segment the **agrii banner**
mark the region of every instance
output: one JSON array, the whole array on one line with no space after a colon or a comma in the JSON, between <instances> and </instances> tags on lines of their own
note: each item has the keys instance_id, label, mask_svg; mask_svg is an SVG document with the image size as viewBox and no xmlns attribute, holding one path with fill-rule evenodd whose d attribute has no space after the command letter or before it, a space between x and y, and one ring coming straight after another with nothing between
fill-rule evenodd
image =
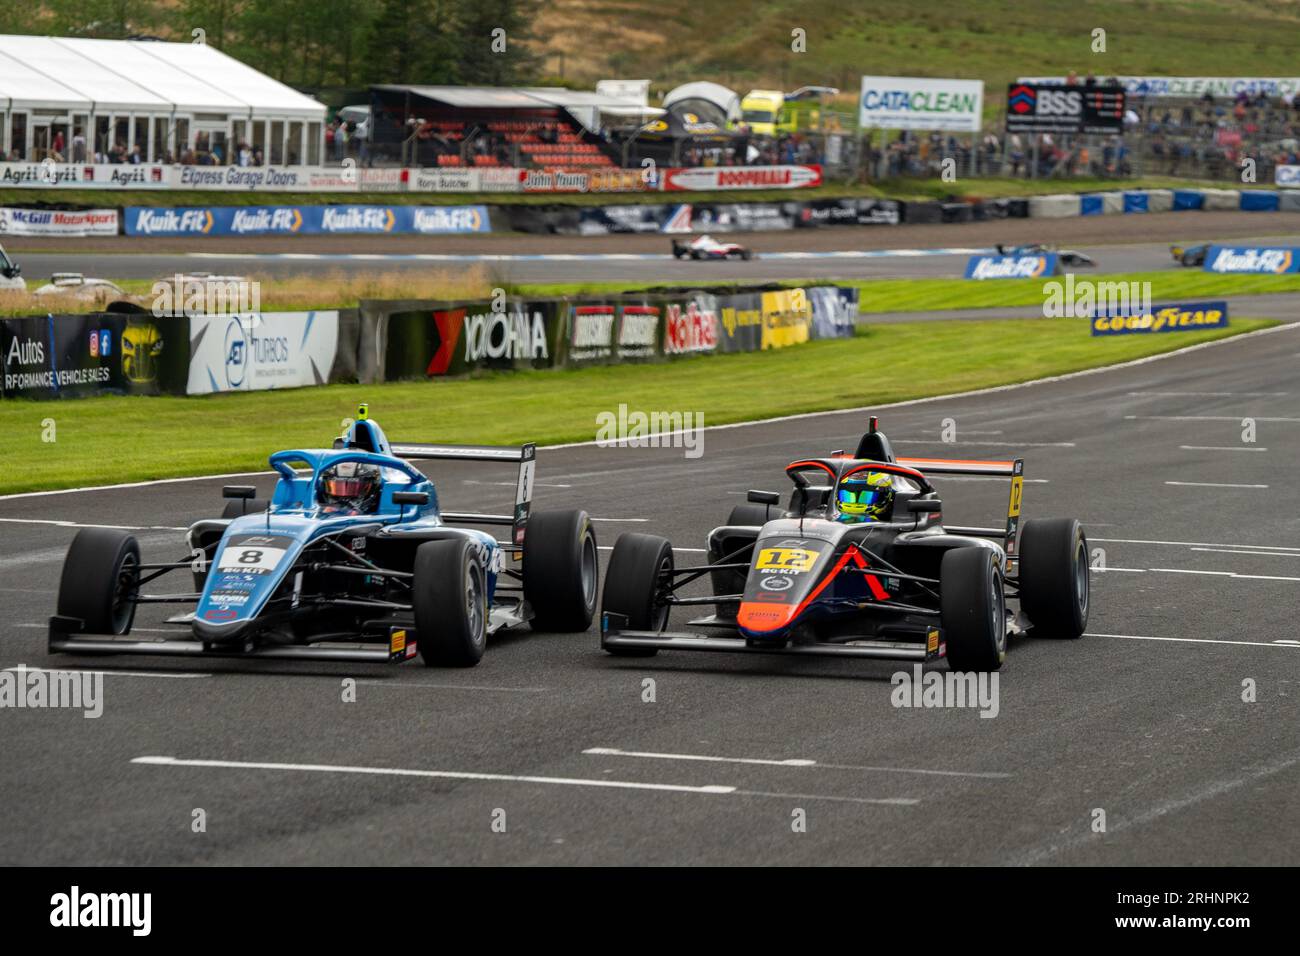
<instances>
[{"instance_id":1,"label":"agrii banner","mask_svg":"<svg viewBox=\"0 0 1300 956\"><path fill-rule=\"evenodd\" d=\"M864 128L943 130L967 132L980 132L984 82L975 80L872 76L863 75L859 105L859 124Z\"/></svg>"},{"instance_id":2,"label":"agrii banner","mask_svg":"<svg viewBox=\"0 0 1300 956\"><path fill-rule=\"evenodd\" d=\"M190 348L187 393L191 395L221 392L263 390L324 384L328 382L338 349L339 315L337 311L273 312L192 316L189 320Z\"/></svg>"},{"instance_id":3,"label":"agrii banner","mask_svg":"<svg viewBox=\"0 0 1300 956\"><path fill-rule=\"evenodd\" d=\"M109 235L116 236L119 230L119 216L116 209L73 211L0 208L0 236L56 236L79 237Z\"/></svg>"},{"instance_id":4,"label":"agrii banner","mask_svg":"<svg viewBox=\"0 0 1300 956\"><path fill-rule=\"evenodd\" d=\"M329 205L325 206L179 207L173 208L127 207L124 214L125 234L133 236L197 236L359 234L435 234L491 232L490 220L486 206Z\"/></svg>"}]
</instances>

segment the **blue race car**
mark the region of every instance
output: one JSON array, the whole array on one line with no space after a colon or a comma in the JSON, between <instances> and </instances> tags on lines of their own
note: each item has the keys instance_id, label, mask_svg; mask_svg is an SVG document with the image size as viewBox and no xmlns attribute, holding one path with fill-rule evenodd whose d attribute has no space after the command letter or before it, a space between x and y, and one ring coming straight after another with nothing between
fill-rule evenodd
<instances>
[{"instance_id":1,"label":"blue race car","mask_svg":"<svg viewBox=\"0 0 1300 956\"><path fill-rule=\"evenodd\" d=\"M187 532L190 555L171 563L142 563L137 539L123 530L82 528L71 544L62 572L56 614L49 622L50 653L120 653L388 662L420 657L428 666L473 666L481 659L488 634L529 623L537 630L579 632L588 629L595 609L598 570L596 542L588 515L580 510L530 513L536 446L498 447L390 443L363 404L356 420L330 449L279 451L268 462L280 475L271 501L255 500L252 486L226 486L222 495L229 500L222 518L196 521ZM513 515L441 511L434 485L409 461L425 459L517 463L518 475ZM168 619L178 635L161 640L128 640L137 606L158 603L195 604L194 611ZM150 594L142 588L173 570L193 573L193 593ZM459 525L511 527L510 540L501 542L488 532Z\"/></svg>"}]
</instances>

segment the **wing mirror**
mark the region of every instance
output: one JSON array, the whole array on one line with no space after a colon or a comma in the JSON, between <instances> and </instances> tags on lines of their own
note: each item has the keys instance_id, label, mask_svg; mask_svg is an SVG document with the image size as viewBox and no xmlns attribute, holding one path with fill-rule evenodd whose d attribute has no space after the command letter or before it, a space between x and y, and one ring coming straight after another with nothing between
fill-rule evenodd
<instances>
[{"instance_id":1,"label":"wing mirror","mask_svg":"<svg viewBox=\"0 0 1300 956\"><path fill-rule=\"evenodd\" d=\"M906 504L906 510L911 513L938 513L942 511L942 502L937 499L911 499Z\"/></svg>"},{"instance_id":2,"label":"wing mirror","mask_svg":"<svg viewBox=\"0 0 1300 956\"><path fill-rule=\"evenodd\" d=\"M392 499L395 505L426 505L430 499L426 492L415 492L405 491L403 492L393 492Z\"/></svg>"},{"instance_id":3,"label":"wing mirror","mask_svg":"<svg viewBox=\"0 0 1300 956\"><path fill-rule=\"evenodd\" d=\"M225 499L245 500L254 498L256 495L256 490L254 486L229 485L222 488L222 497Z\"/></svg>"},{"instance_id":4,"label":"wing mirror","mask_svg":"<svg viewBox=\"0 0 1300 956\"><path fill-rule=\"evenodd\" d=\"M747 502L766 505L775 505L779 503L780 499L780 495L775 492L769 492L758 490L749 490L747 493Z\"/></svg>"}]
</instances>

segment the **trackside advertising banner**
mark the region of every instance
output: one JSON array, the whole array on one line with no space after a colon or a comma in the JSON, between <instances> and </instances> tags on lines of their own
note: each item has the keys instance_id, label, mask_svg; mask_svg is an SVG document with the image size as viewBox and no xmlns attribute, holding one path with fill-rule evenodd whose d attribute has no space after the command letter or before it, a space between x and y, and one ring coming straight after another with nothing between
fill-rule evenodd
<instances>
[{"instance_id":1,"label":"trackside advertising banner","mask_svg":"<svg viewBox=\"0 0 1300 956\"><path fill-rule=\"evenodd\" d=\"M1159 76L1115 76L1114 80L1132 95L1166 97L1200 97L1207 93L1213 96L1233 98L1240 93L1255 95L1262 92L1273 98L1300 92L1300 77L1181 77ZM1017 83L1065 84L1067 77L1019 77Z\"/></svg>"},{"instance_id":2,"label":"trackside advertising banner","mask_svg":"<svg viewBox=\"0 0 1300 956\"><path fill-rule=\"evenodd\" d=\"M1091 335L1098 336L1186 331L1228 327L1229 322L1227 301L1214 301L1183 304L1155 306L1150 311L1125 314L1095 314L1091 320Z\"/></svg>"},{"instance_id":3,"label":"trackside advertising banner","mask_svg":"<svg viewBox=\"0 0 1300 956\"><path fill-rule=\"evenodd\" d=\"M1056 275L1058 270L1058 258L1056 252L1037 255L1021 256L977 255L969 258L965 274L965 278L978 280L995 279L1020 279Z\"/></svg>"},{"instance_id":4,"label":"trackside advertising banner","mask_svg":"<svg viewBox=\"0 0 1300 956\"><path fill-rule=\"evenodd\" d=\"M1203 267L1204 271L1219 273L1281 274L1300 271L1300 248L1283 246L1247 247L1212 245L1207 252Z\"/></svg>"},{"instance_id":5,"label":"trackside advertising banner","mask_svg":"<svg viewBox=\"0 0 1300 956\"><path fill-rule=\"evenodd\" d=\"M0 163L0 188L82 189L91 188L118 189L164 189L173 187L169 177L173 167L155 164L76 164L46 161L38 163Z\"/></svg>"},{"instance_id":6,"label":"trackside advertising banner","mask_svg":"<svg viewBox=\"0 0 1300 956\"><path fill-rule=\"evenodd\" d=\"M491 232L490 220L485 206L330 205L326 206L180 207L173 208L127 207L124 220L125 234L133 236L207 236L360 234L446 234Z\"/></svg>"},{"instance_id":7,"label":"trackside advertising banner","mask_svg":"<svg viewBox=\"0 0 1300 956\"><path fill-rule=\"evenodd\" d=\"M335 311L273 312L192 316L189 320L190 349L187 394L192 395L234 391L250 391L327 384L335 360L339 335L339 313Z\"/></svg>"},{"instance_id":8,"label":"trackside advertising banner","mask_svg":"<svg viewBox=\"0 0 1300 956\"><path fill-rule=\"evenodd\" d=\"M545 368L557 365L562 328L560 300L509 300L495 308L493 302L451 303L439 307L390 314L386 320L385 377L389 379L429 377L464 374L478 369Z\"/></svg>"},{"instance_id":9,"label":"trackside advertising banner","mask_svg":"<svg viewBox=\"0 0 1300 956\"><path fill-rule=\"evenodd\" d=\"M1300 187L1300 165L1281 165L1276 167L1275 172L1275 184L1280 187Z\"/></svg>"},{"instance_id":10,"label":"trackside advertising banner","mask_svg":"<svg viewBox=\"0 0 1300 956\"><path fill-rule=\"evenodd\" d=\"M697 191L763 189L787 189L817 187L822 184L822 170L820 165L775 165L752 167L701 167L664 169L662 175L662 188L666 191Z\"/></svg>"},{"instance_id":11,"label":"trackside advertising banner","mask_svg":"<svg viewBox=\"0 0 1300 956\"><path fill-rule=\"evenodd\" d=\"M172 391L183 380L184 338L182 320L113 313L83 315L55 315L0 320L0 356L3 360L3 393L5 397L39 398L80 397L98 394L157 394L161 390Z\"/></svg>"},{"instance_id":12,"label":"trackside advertising banner","mask_svg":"<svg viewBox=\"0 0 1300 956\"><path fill-rule=\"evenodd\" d=\"M0 236L60 236L75 237L117 235L119 230L119 215L115 209L73 211L0 208Z\"/></svg>"},{"instance_id":13,"label":"trackside advertising banner","mask_svg":"<svg viewBox=\"0 0 1300 956\"><path fill-rule=\"evenodd\" d=\"M867 128L943 130L975 132L980 131L983 95L983 82L973 80L875 76L863 75L859 105L860 127Z\"/></svg>"}]
</instances>

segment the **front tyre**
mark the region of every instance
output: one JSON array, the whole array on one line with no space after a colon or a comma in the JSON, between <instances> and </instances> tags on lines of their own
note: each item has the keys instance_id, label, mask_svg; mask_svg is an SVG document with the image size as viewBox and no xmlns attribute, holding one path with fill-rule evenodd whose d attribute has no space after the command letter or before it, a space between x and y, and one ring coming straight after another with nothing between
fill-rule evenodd
<instances>
[{"instance_id":1,"label":"front tyre","mask_svg":"<svg viewBox=\"0 0 1300 956\"><path fill-rule=\"evenodd\" d=\"M598 566L596 541L589 516L580 510L533 513L528 519L523 547L522 570L524 593L535 614L531 624L534 630L554 632L582 632L588 629L595 612L598 590Z\"/></svg>"},{"instance_id":2,"label":"front tyre","mask_svg":"<svg viewBox=\"0 0 1300 956\"><path fill-rule=\"evenodd\" d=\"M670 543L662 537L641 533L624 533L616 542L606 571L602 602L602 613L614 613L625 616L628 630L659 631L667 624L670 607L660 600L661 590L671 581L674 559ZM657 654L656 648L603 647L611 656L648 657Z\"/></svg>"},{"instance_id":3,"label":"front tyre","mask_svg":"<svg viewBox=\"0 0 1300 956\"><path fill-rule=\"evenodd\" d=\"M478 548L469 540L464 538L424 542L416 550L412 581L413 608L419 651L426 666L468 667L478 664L485 650L488 610L485 570L478 556Z\"/></svg>"},{"instance_id":4,"label":"front tyre","mask_svg":"<svg viewBox=\"0 0 1300 956\"><path fill-rule=\"evenodd\" d=\"M950 669L963 672L998 671L1006 657L1007 630L1003 584L996 553L983 547L963 547L947 551L943 556L940 569L941 623L947 648L947 658Z\"/></svg>"},{"instance_id":5,"label":"front tyre","mask_svg":"<svg viewBox=\"0 0 1300 956\"><path fill-rule=\"evenodd\" d=\"M83 528L76 534L63 564L57 603L58 615L80 619L86 633L122 635L129 633L134 617L139 576L140 552L137 540L129 533L117 529Z\"/></svg>"},{"instance_id":6,"label":"front tyre","mask_svg":"<svg viewBox=\"0 0 1300 956\"><path fill-rule=\"evenodd\" d=\"M1021 608L1032 624L1032 635L1073 639L1082 635L1087 625L1090 601L1090 574L1086 536L1076 519L1032 519L1025 522L1020 535L1019 570L1019 591Z\"/></svg>"}]
</instances>

